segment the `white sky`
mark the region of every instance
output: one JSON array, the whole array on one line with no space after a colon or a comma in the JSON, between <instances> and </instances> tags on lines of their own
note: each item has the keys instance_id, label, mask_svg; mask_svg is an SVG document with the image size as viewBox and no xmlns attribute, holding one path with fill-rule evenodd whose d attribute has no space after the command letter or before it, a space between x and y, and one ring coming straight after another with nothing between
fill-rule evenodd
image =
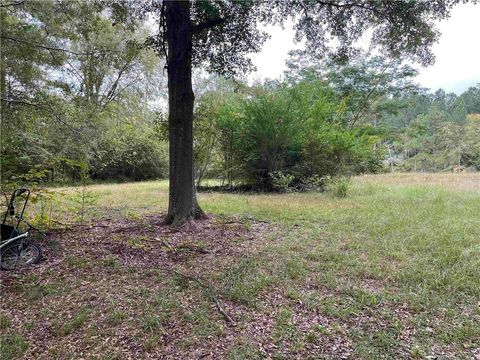
<instances>
[{"instance_id":1,"label":"white sky","mask_svg":"<svg viewBox=\"0 0 480 360\"><path fill-rule=\"evenodd\" d=\"M435 64L427 68L416 66L420 72L416 81L422 86L435 90L441 87L448 92L461 93L470 86L480 83L480 4L462 4L454 8L449 19L439 23L438 28L441 33L440 41L431 48L436 57ZM265 43L261 53L250 55L258 70L251 75L249 79L279 78L285 69L285 61L288 57L288 52L300 46L294 43L292 26L287 26L284 31L279 27L271 27L267 28L272 37Z\"/></svg>"}]
</instances>

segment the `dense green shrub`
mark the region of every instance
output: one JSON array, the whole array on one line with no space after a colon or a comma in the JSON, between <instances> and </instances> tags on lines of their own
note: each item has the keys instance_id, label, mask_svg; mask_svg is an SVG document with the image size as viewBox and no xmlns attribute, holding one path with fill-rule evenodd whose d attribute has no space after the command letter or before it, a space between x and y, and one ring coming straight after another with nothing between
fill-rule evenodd
<instances>
[{"instance_id":1,"label":"dense green shrub","mask_svg":"<svg viewBox=\"0 0 480 360\"><path fill-rule=\"evenodd\" d=\"M145 130L141 128L137 128L130 124L111 129L101 140L89 163L91 176L95 179L140 180L162 178L167 176L167 157L165 147L157 141Z\"/></svg>"},{"instance_id":2,"label":"dense green shrub","mask_svg":"<svg viewBox=\"0 0 480 360\"><path fill-rule=\"evenodd\" d=\"M326 183L326 189L328 192L332 197L341 198L345 198L347 197L350 190L351 184L350 178L346 177L340 177L336 178L332 178L327 180Z\"/></svg>"},{"instance_id":3,"label":"dense green shrub","mask_svg":"<svg viewBox=\"0 0 480 360\"><path fill-rule=\"evenodd\" d=\"M308 178L315 175L327 176L348 175L378 171L381 167L380 156L374 149L374 143L379 140L374 136L363 134L359 131L349 130L339 126L324 126L320 130L309 135L305 142L302 153L302 159L298 171L302 178Z\"/></svg>"},{"instance_id":4,"label":"dense green shrub","mask_svg":"<svg viewBox=\"0 0 480 360\"><path fill-rule=\"evenodd\" d=\"M376 134L360 128L351 129L347 126L343 115L345 107L344 101L338 99L326 83L318 80L295 83L271 84L253 89L243 95L226 96L213 93L203 97L197 110L197 159L210 160L210 175L226 179L231 186L235 178L264 191L284 191L290 187L305 189L316 187L323 187L325 178L329 176L373 172L379 169L381 156L374 146L381 138ZM208 149L208 153L202 155L201 151ZM202 135L210 142L202 141ZM207 128L202 130L201 124ZM216 138L212 142L212 134ZM200 162L204 168L206 163Z\"/></svg>"}]
</instances>

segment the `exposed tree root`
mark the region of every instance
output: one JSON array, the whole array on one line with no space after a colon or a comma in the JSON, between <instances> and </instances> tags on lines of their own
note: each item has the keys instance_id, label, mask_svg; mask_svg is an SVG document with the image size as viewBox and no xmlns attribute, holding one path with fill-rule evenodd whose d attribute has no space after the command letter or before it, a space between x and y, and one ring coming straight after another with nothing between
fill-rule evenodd
<instances>
[{"instance_id":1,"label":"exposed tree root","mask_svg":"<svg viewBox=\"0 0 480 360\"><path fill-rule=\"evenodd\" d=\"M190 210L184 211L180 211L172 210L169 206L169 210L165 219L163 223L165 225L169 225L175 228L182 228L186 226L190 227L195 220L202 220L210 218L200 207L196 199L195 198L193 206Z\"/></svg>"}]
</instances>

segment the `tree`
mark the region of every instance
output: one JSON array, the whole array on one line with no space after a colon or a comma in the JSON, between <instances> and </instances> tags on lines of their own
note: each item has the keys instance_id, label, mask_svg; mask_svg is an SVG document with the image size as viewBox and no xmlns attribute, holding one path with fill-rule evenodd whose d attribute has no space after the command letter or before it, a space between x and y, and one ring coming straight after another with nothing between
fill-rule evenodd
<instances>
[{"instance_id":1,"label":"tree","mask_svg":"<svg viewBox=\"0 0 480 360\"><path fill-rule=\"evenodd\" d=\"M471 87L460 96L464 101L466 105L467 114L468 113L480 113L480 82L476 85Z\"/></svg>"},{"instance_id":2,"label":"tree","mask_svg":"<svg viewBox=\"0 0 480 360\"><path fill-rule=\"evenodd\" d=\"M394 99L402 94L415 90L417 87L410 79L418 74L412 67L403 64L401 59L388 60L380 56L374 56L368 57L365 53L360 53L346 63L330 60L319 63L313 59L310 66L305 67L301 65L305 57L289 59L288 65L290 70L286 75L290 78L296 79L309 78L325 78L341 99L345 99L346 107L346 120L350 127L360 123L365 124L371 122L374 127L378 126L382 115L395 113L404 105ZM296 56L292 51L291 55Z\"/></svg>"},{"instance_id":3,"label":"tree","mask_svg":"<svg viewBox=\"0 0 480 360\"><path fill-rule=\"evenodd\" d=\"M100 144L111 143L114 138L105 138L114 133L108 129L131 121L127 118L141 118L148 122L146 102L142 101L141 107L135 104L140 98L144 101L150 76L155 75L158 83L158 69L160 62L152 50L146 51L141 47L147 34L144 23L137 21L131 24L113 24L109 2L97 0L85 1L81 0L73 1L42 0L34 1L2 2L0 9L1 32L0 37L1 53L0 60L1 150L1 184L6 183L15 178L23 182L33 168L47 180L69 180L68 172L64 171L65 163L89 162ZM161 169L145 173L164 173ZM141 131L141 126L135 126L136 131ZM153 163L162 163L160 158Z\"/></svg>"},{"instance_id":4,"label":"tree","mask_svg":"<svg viewBox=\"0 0 480 360\"><path fill-rule=\"evenodd\" d=\"M381 47L386 55L394 58L403 53L425 65L433 62L434 58L429 48L438 39L439 33L435 30L434 21L448 17L452 7L461 0L406 1L348 0L286 1L159 1L145 9L159 12L159 33L146 42L167 59L169 107L170 184L167 223L180 224L187 220L205 216L196 201L194 178L192 124L193 120L194 98L192 87L192 66L204 66L207 70L230 75L251 69L251 63L246 54L259 51L267 35L257 27L259 23L283 24L286 19L292 18L296 21L295 28L297 40L305 39L308 51L320 57L332 51L338 59L348 59L356 42L367 30L372 29L372 47ZM331 38L337 38L339 46L331 48Z\"/></svg>"}]
</instances>

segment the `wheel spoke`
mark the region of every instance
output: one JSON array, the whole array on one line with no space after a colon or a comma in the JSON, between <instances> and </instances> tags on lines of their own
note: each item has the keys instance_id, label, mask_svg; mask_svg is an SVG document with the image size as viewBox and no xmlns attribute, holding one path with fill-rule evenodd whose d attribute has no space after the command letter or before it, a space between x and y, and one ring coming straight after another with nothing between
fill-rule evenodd
<instances>
[{"instance_id":1,"label":"wheel spoke","mask_svg":"<svg viewBox=\"0 0 480 360\"><path fill-rule=\"evenodd\" d=\"M40 260L41 256L41 249L37 245L30 243L20 243L12 244L5 249L1 254L1 264L2 268L9 270L13 270L18 267L26 267L36 263Z\"/></svg>"}]
</instances>

